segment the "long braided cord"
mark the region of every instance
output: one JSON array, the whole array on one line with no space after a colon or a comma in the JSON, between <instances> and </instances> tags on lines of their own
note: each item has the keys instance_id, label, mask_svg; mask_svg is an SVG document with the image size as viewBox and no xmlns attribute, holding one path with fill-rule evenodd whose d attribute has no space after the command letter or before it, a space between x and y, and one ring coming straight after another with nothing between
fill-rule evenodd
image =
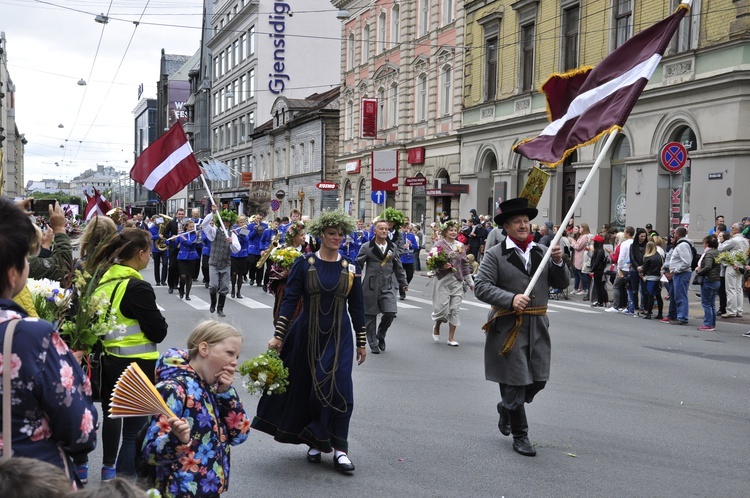
<instances>
[{"instance_id":1,"label":"long braided cord","mask_svg":"<svg viewBox=\"0 0 750 498\"><path fill-rule=\"evenodd\" d=\"M311 263L309 267L307 276L308 290L310 297L310 309L308 325L308 362L310 370L313 389L317 398L324 407L329 407L341 413L346 412L346 400L337 387L335 374L338 368L339 360L339 349L342 338L341 329L349 285L349 272L347 266L343 267L337 284L334 288L328 289L322 286L315 265ZM326 370L321 360L332 340L334 344L334 356L330 370ZM328 292L336 291L333 300L328 310L321 309L321 290ZM320 318L324 315L332 315L332 326L325 331L320 328ZM322 374L320 380L315 373L319 367ZM337 400L343 402L340 408L333 403Z\"/></svg>"},{"instance_id":2,"label":"long braided cord","mask_svg":"<svg viewBox=\"0 0 750 498\"><path fill-rule=\"evenodd\" d=\"M541 306L537 307L529 307L522 311L508 310L502 310L493 306L493 316L481 327L487 334L496 318L516 314L515 323L512 329L510 330L502 349L498 352L499 356L503 357L509 354L516 343L517 337L523 322L523 315L536 316L544 316L547 312L547 306Z\"/></svg>"}]
</instances>

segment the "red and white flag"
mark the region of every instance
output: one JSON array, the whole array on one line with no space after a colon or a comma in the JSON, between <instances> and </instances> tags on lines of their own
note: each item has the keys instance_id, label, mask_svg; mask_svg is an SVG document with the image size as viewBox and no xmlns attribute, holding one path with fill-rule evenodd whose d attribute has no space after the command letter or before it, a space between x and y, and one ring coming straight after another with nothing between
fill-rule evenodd
<instances>
[{"instance_id":1,"label":"red and white flag","mask_svg":"<svg viewBox=\"0 0 750 498\"><path fill-rule=\"evenodd\" d=\"M515 146L514 150L525 157L552 166L558 165L577 148L594 142L615 129L621 129L650 78L660 62L663 54L689 8L690 0L684 0L672 15L629 39L593 68L583 68L549 78L542 87L547 99L550 123L538 137L526 140Z\"/></svg>"},{"instance_id":2,"label":"red and white flag","mask_svg":"<svg viewBox=\"0 0 750 498\"><path fill-rule=\"evenodd\" d=\"M169 129L170 130L145 149L137 159L129 174L132 179L160 195L163 200L168 200L201 174L199 166L186 135L179 121Z\"/></svg>"},{"instance_id":3,"label":"red and white flag","mask_svg":"<svg viewBox=\"0 0 750 498\"><path fill-rule=\"evenodd\" d=\"M107 212L112 209L112 206L100 192L95 188L93 188L93 195L90 195L88 191L84 192L87 200L87 204L84 211L85 218L87 221L97 215L105 216Z\"/></svg>"}]
</instances>

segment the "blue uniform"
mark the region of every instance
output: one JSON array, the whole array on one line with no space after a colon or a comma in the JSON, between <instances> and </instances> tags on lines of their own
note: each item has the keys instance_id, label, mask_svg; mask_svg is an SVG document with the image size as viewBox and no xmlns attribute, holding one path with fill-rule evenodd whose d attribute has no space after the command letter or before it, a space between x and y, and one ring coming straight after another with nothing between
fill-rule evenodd
<instances>
[{"instance_id":1,"label":"blue uniform","mask_svg":"<svg viewBox=\"0 0 750 498\"><path fill-rule=\"evenodd\" d=\"M401 232L400 235L404 248L404 249L400 256L400 261L404 264L414 264L414 251L419 245L416 236L412 233L407 233Z\"/></svg>"},{"instance_id":2,"label":"blue uniform","mask_svg":"<svg viewBox=\"0 0 750 498\"><path fill-rule=\"evenodd\" d=\"M261 237L268 228L268 224L261 222L259 225L256 221L248 225L248 231L249 229L247 252L250 255L260 255L261 251Z\"/></svg>"}]
</instances>

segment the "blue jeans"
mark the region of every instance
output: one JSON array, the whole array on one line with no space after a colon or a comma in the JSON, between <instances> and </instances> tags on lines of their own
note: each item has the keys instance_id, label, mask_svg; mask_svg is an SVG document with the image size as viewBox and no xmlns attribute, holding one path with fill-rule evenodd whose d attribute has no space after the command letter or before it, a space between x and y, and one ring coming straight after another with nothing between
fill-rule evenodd
<instances>
[{"instance_id":1,"label":"blue jeans","mask_svg":"<svg viewBox=\"0 0 750 498\"><path fill-rule=\"evenodd\" d=\"M687 322L689 319L689 313L688 290L692 274L692 271L687 271L673 275L673 293L669 296L675 300L677 308L677 321Z\"/></svg>"},{"instance_id":2,"label":"blue jeans","mask_svg":"<svg viewBox=\"0 0 750 498\"><path fill-rule=\"evenodd\" d=\"M715 327L716 321L716 307L715 298L721 283L721 281L709 282L705 279L701 286L701 302L704 312L703 325L709 327Z\"/></svg>"},{"instance_id":3,"label":"blue jeans","mask_svg":"<svg viewBox=\"0 0 750 498\"><path fill-rule=\"evenodd\" d=\"M671 320L675 320L677 316L677 306L676 301L674 297L674 289L673 280L669 280L666 284L666 288L669 296L669 302L667 318Z\"/></svg>"},{"instance_id":4,"label":"blue jeans","mask_svg":"<svg viewBox=\"0 0 750 498\"><path fill-rule=\"evenodd\" d=\"M641 286L641 281L640 276L636 270L631 268L629 275L629 280L630 286L628 290L629 303L628 308L629 311L636 312L639 310L639 289ZM641 302L643 301L641 298Z\"/></svg>"}]
</instances>

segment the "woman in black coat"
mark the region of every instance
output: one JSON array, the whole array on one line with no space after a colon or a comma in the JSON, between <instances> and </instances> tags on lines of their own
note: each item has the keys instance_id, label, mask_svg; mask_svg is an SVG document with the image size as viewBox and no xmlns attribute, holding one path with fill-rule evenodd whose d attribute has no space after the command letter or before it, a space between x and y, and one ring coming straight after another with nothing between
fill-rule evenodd
<instances>
[{"instance_id":1,"label":"woman in black coat","mask_svg":"<svg viewBox=\"0 0 750 498\"><path fill-rule=\"evenodd\" d=\"M593 244L594 248L591 263L591 270L594 276L594 283L596 294L596 301L590 306L595 307L602 307L609 302L604 277L604 272L608 265L606 253L603 246L604 239L601 235L596 235L593 239Z\"/></svg>"}]
</instances>

